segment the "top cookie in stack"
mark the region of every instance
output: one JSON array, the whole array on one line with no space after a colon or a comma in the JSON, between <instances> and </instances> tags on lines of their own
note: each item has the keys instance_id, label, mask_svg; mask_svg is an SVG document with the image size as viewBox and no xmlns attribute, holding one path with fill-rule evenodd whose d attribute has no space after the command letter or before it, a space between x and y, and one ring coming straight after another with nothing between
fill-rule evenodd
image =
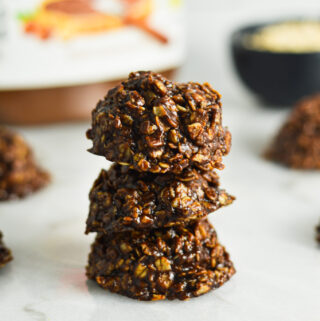
<instances>
[{"instance_id":1,"label":"top cookie in stack","mask_svg":"<svg viewBox=\"0 0 320 321\"><path fill-rule=\"evenodd\" d=\"M184 83L175 83L168 80L161 75L150 72L135 72L130 74L128 79L113 89L109 91L105 99L99 102L92 114L92 129L88 130L87 135L93 142L92 153L103 156L110 161L129 166L134 169L141 172L164 173L169 172L180 173L186 168L191 166L204 170L223 169L222 156L228 154L231 144L231 134L222 124L221 95L207 83L202 85L194 82Z\"/></svg>"}]
</instances>

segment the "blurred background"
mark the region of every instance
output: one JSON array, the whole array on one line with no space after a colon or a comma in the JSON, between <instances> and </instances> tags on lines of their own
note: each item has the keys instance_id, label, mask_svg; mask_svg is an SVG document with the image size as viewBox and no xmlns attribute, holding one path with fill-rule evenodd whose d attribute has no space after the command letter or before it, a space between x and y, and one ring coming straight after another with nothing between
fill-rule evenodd
<instances>
[{"instance_id":1,"label":"blurred background","mask_svg":"<svg viewBox=\"0 0 320 321\"><path fill-rule=\"evenodd\" d=\"M223 91L224 101L233 100L233 104L249 100L253 97L236 75L236 71L231 56L231 35L240 28L258 24L270 23L285 20L313 19L318 20L320 5L318 1L308 0L303 2L299 1L274 0L268 1L252 1L248 0L232 1L202 1L198 3L191 1L186 1L187 12L188 44L188 59L184 69L185 75L190 71L194 75L194 79L206 79L213 83L217 89ZM295 81L301 84L306 79L295 79ZM273 80L277 82L276 72ZM314 42L319 43L319 37ZM317 62L313 67L317 69ZM253 103L259 104L258 100ZM281 65L284 70L286 66Z\"/></svg>"},{"instance_id":2,"label":"blurred background","mask_svg":"<svg viewBox=\"0 0 320 321\"><path fill-rule=\"evenodd\" d=\"M285 20L310 19L317 21L319 2L310 0L302 3L298 1L226 1L220 2L203 0L199 2L178 0L152 1L141 0L137 1L124 0L96 1L78 0L43 1L31 0L18 1L0 0L0 122L21 124L46 123L87 119L94 104L114 83L124 78L132 70L144 69L165 72L171 72L170 76L178 80L208 81L224 95L224 101L239 102L257 97L273 105L290 105L304 94L310 94L319 86L318 71L318 55L303 54L311 57L276 57L277 53L271 53L271 58L258 50L245 53L237 48L232 51L232 43L242 46L242 39L236 41L232 36L239 28ZM89 10L93 17L86 19L78 19L79 14ZM279 99L269 100L277 88ZM239 70L243 81L236 75ZM282 70L282 78L276 76ZM266 94L262 89L270 87ZM297 38L303 33L296 31ZM290 55L290 51L279 56Z\"/></svg>"},{"instance_id":3,"label":"blurred background","mask_svg":"<svg viewBox=\"0 0 320 321\"><path fill-rule=\"evenodd\" d=\"M234 35L240 28L290 20L317 20L319 5L316 1L279 1L257 2L248 0L215 2L203 0L199 2L178 0L154 1L140 0L136 1L124 0L97 1L81 0L40 1L34 0L15 1L1 0L0 5L0 69L0 122L21 124L46 123L87 119L94 104L116 82L124 78L130 71L142 69L163 72L178 80L208 81L224 95L224 101L238 102L259 98L256 104L288 106L302 96L316 91L320 81L317 76L320 69L318 52L311 54L306 51L301 54L266 52L262 49L243 48L243 35ZM303 38L305 33L314 33L313 42L319 42L315 30L295 31L296 39ZM91 10L92 17L78 19L85 12Z\"/></svg>"}]
</instances>

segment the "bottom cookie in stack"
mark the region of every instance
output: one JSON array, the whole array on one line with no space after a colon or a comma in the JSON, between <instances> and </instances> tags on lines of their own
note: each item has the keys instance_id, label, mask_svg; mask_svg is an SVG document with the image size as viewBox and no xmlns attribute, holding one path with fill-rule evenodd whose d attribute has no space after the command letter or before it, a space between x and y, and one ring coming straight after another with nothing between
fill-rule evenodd
<instances>
[{"instance_id":1,"label":"bottom cookie in stack","mask_svg":"<svg viewBox=\"0 0 320 321\"><path fill-rule=\"evenodd\" d=\"M4 245L2 241L2 234L0 231L0 268L2 267L12 260L12 256L10 250L7 249Z\"/></svg>"},{"instance_id":2,"label":"bottom cookie in stack","mask_svg":"<svg viewBox=\"0 0 320 321\"><path fill-rule=\"evenodd\" d=\"M235 272L233 264L223 246L218 243L216 232L208 220L204 219L185 227L180 226L153 230L146 232L131 231L113 234L98 234L96 239L92 246L87 269L87 276L95 281L103 288L135 299L144 300L178 299L184 300L201 295L224 284Z\"/></svg>"}]
</instances>

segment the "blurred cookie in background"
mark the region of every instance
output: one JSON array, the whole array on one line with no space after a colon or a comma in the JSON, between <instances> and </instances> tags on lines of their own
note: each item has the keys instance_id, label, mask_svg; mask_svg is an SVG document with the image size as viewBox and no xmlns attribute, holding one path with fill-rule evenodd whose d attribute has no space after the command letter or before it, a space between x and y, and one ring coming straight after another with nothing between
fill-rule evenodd
<instances>
[{"instance_id":1,"label":"blurred cookie in background","mask_svg":"<svg viewBox=\"0 0 320 321\"><path fill-rule=\"evenodd\" d=\"M0 231L0 268L1 268L13 259L12 255L10 250L6 248L2 241L2 237L3 237L2 233Z\"/></svg>"},{"instance_id":2,"label":"blurred cookie in background","mask_svg":"<svg viewBox=\"0 0 320 321\"><path fill-rule=\"evenodd\" d=\"M50 178L49 174L38 166L35 161L33 153L31 149L20 135L4 127L0 127L0 201L15 198L21 198L44 187L49 182Z\"/></svg>"},{"instance_id":3,"label":"blurred cookie in background","mask_svg":"<svg viewBox=\"0 0 320 321\"><path fill-rule=\"evenodd\" d=\"M269 159L282 164L288 167L299 169L320 169L320 93L299 102L291 113L288 119L282 127L269 148L266 153L266 157Z\"/></svg>"}]
</instances>

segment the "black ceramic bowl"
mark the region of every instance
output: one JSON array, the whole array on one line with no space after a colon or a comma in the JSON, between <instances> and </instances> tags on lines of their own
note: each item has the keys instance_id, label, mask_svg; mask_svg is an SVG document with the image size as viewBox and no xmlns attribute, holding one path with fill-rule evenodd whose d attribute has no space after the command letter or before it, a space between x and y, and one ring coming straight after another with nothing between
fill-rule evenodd
<instances>
[{"instance_id":1,"label":"black ceramic bowl","mask_svg":"<svg viewBox=\"0 0 320 321\"><path fill-rule=\"evenodd\" d=\"M283 53L262 51L246 48L243 41L244 36L252 34L262 27L273 24L274 23L254 25L240 29L233 33L231 43L232 55L236 69L240 77L247 87L253 91L257 96L266 102L273 105L290 105L303 97L320 91L320 52L304 53Z\"/></svg>"}]
</instances>

